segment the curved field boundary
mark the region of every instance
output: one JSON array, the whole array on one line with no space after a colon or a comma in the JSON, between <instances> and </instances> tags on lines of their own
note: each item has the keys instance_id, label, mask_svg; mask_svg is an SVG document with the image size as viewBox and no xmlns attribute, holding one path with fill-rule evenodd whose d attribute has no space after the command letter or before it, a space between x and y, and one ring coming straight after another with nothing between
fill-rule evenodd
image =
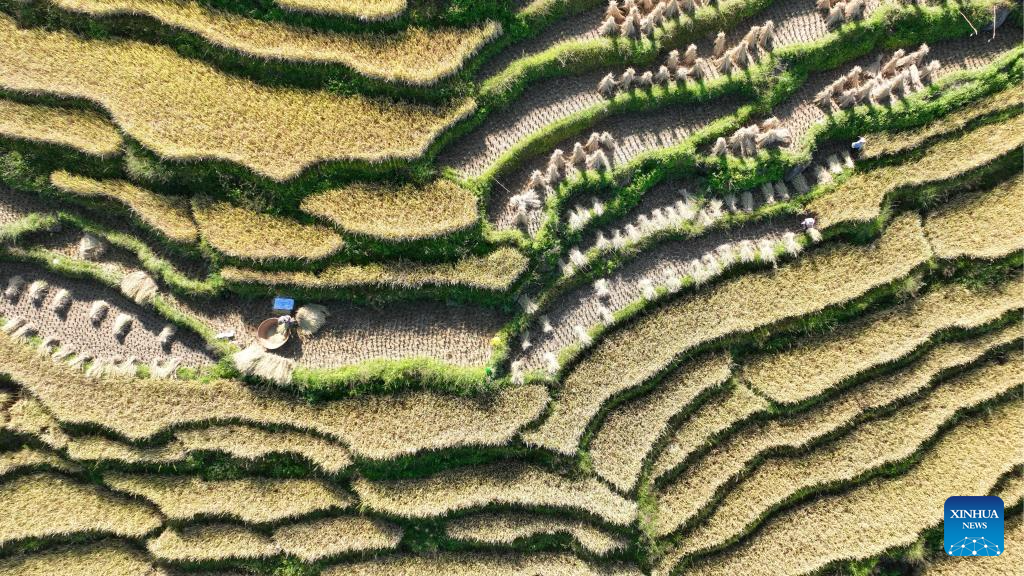
<instances>
[{"instance_id":1,"label":"curved field boundary","mask_svg":"<svg viewBox=\"0 0 1024 576\"><path fill-rule=\"evenodd\" d=\"M834 441L797 456L767 460L755 472L729 491L710 517L685 536L682 547L672 553L686 555L717 548L738 538L774 511L795 498L804 499L809 492L861 479L870 474L906 461L928 445L960 414L1000 396L1024 382L1019 372L1024 365L1018 352L1005 364L988 364L944 383L924 397L890 415L863 424Z\"/></svg>"},{"instance_id":2,"label":"curved field boundary","mask_svg":"<svg viewBox=\"0 0 1024 576\"><path fill-rule=\"evenodd\" d=\"M504 506L569 509L578 514L594 516L612 525L627 526L636 519L637 504L614 493L601 482L593 478L570 479L530 465L504 462L500 464L446 471L429 478L386 481L375 481L359 478L353 482L353 488L359 496L361 505L382 514L403 518L421 518L444 517L456 512L491 506Z\"/></svg>"},{"instance_id":3,"label":"curved field boundary","mask_svg":"<svg viewBox=\"0 0 1024 576\"><path fill-rule=\"evenodd\" d=\"M598 556L603 556L626 548L629 542L624 538L610 534L592 525L578 520L556 517L549 517L520 512L499 512L497 513L486 513L455 519L446 524L446 534L450 539L493 546L513 546L537 536L564 534L569 536L585 550Z\"/></svg>"},{"instance_id":4,"label":"curved field boundary","mask_svg":"<svg viewBox=\"0 0 1024 576\"><path fill-rule=\"evenodd\" d=\"M106 379L99 381L87 379L80 373L37 356L32 350L0 333L0 370L39 398L61 423L96 425L129 439L143 440L175 427L205 423L232 421L254 424L273 424L317 432L345 443L355 456L375 460L389 460L427 450L439 450L462 446L495 446L507 443L519 430L541 414L549 398L544 386L522 386L503 389L489 398L475 399L447 396L431 392L413 392L333 401L312 405L288 395L252 389L237 381L219 380L210 382Z\"/></svg>"},{"instance_id":5,"label":"curved field boundary","mask_svg":"<svg viewBox=\"0 0 1024 576\"><path fill-rule=\"evenodd\" d=\"M478 198L474 193L447 179L439 179L424 187L418 187L411 184L400 185L368 183L356 183L316 193L302 200L301 209L305 212L332 222L346 232L392 242L401 242L438 237L466 230L479 223Z\"/></svg>"},{"instance_id":6,"label":"curved field boundary","mask_svg":"<svg viewBox=\"0 0 1024 576\"><path fill-rule=\"evenodd\" d=\"M528 443L564 454L573 454L589 422L608 398L641 384L663 370L679 355L716 339L766 326L841 304L901 277L932 256L916 214L895 219L875 247L863 248L840 246L827 248L773 271L745 275L665 306L656 314L645 316L633 324L606 337L566 376L559 400L544 423L537 429L522 435Z\"/></svg>"},{"instance_id":7,"label":"curved field boundary","mask_svg":"<svg viewBox=\"0 0 1024 576\"><path fill-rule=\"evenodd\" d=\"M63 576L95 576L101 574L107 576L137 576L141 574L148 576L171 576L170 572L164 568L153 565L148 557L125 542L111 540L91 544L70 546L28 555L21 555L0 560L0 576L52 576L59 573Z\"/></svg>"},{"instance_id":8,"label":"curved field boundary","mask_svg":"<svg viewBox=\"0 0 1024 576\"><path fill-rule=\"evenodd\" d=\"M659 512L654 531L660 537L666 536L695 521L721 488L763 454L780 450L799 450L820 439L852 425L871 411L888 406L927 389L945 373L973 362L991 350L1019 338L1019 325L968 342L945 344L927 354L918 362L898 372L875 379L836 398L797 415L769 421L744 429L724 441L720 442L676 480L667 483L656 494Z\"/></svg>"},{"instance_id":9,"label":"curved field boundary","mask_svg":"<svg viewBox=\"0 0 1024 576\"><path fill-rule=\"evenodd\" d=\"M595 472L622 492L631 492L638 481L646 458L657 441L665 432L671 419L713 388L723 385L730 376L731 356L725 353L681 366L674 374L648 395L633 400L614 409L607 417L592 439L589 450Z\"/></svg>"},{"instance_id":10,"label":"curved field boundary","mask_svg":"<svg viewBox=\"0 0 1024 576\"><path fill-rule=\"evenodd\" d=\"M15 479L0 485L0 547L21 540L50 538L90 533L140 538L156 530L162 523L161 516L145 505L109 494L92 485L79 484L61 476L50 474L36 474Z\"/></svg>"},{"instance_id":11,"label":"curved field boundary","mask_svg":"<svg viewBox=\"0 0 1024 576\"><path fill-rule=\"evenodd\" d=\"M418 86L430 86L458 72L466 61L501 33L501 26L493 21L480 27L463 29L410 27L398 32L385 35L377 33L361 34L326 33L276 22L263 21L207 8L196 1L144 0L51 0L54 5L63 10L92 17L143 16L167 26L194 34L214 45L256 59L280 60L297 63L341 64L369 78Z\"/></svg>"},{"instance_id":12,"label":"curved field boundary","mask_svg":"<svg viewBox=\"0 0 1024 576\"><path fill-rule=\"evenodd\" d=\"M372 286L413 290L428 287L453 287L462 286L475 289L499 292L507 291L522 275L529 265L529 259L515 248L502 247L484 256L468 256L453 263L426 264L408 261L397 261L384 264L363 264L359 265L337 264L330 265L320 273L300 272L276 272L230 267L221 270L222 278L231 284L271 287L289 286L313 292L347 288Z\"/></svg>"},{"instance_id":13,"label":"curved field boundary","mask_svg":"<svg viewBox=\"0 0 1024 576\"><path fill-rule=\"evenodd\" d=\"M80 39L72 34L18 29L8 16L0 17L0 31L6 39L0 47L0 86L16 92L42 92L56 96L86 99L105 108L118 126L163 158L181 161L211 159L235 162L275 181L291 180L313 164L328 161L380 162L418 159L438 133L471 112L475 104L468 100L446 108L374 100L361 96L338 96L323 92L264 87L222 73L205 64L182 58L170 49L132 41L117 42Z\"/></svg>"},{"instance_id":14,"label":"curved field boundary","mask_svg":"<svg viewBox=\"0 0 1024 576\"><path fill-rule=\"evenodd\" d=\"M67 443L67 452L70 458L76 461L105 462L119 464L167 464L184 462L188 455L199 452L216 452L250 460L257 460L273 454L293 454L301 456L329 474L337 474L347 469L353 462L351 454L342 446L320 437L293 431L269 431L257 427L242 425L224 425L182 430L175 433L174 438L164 446L142 448L99 436L72 437Z\"/></svg>"},{"instance_id":15,"label":"curved field boundary","mask_svg":"<svg viewBox=\"0 0 1024 576\"><path fill-rule=\"evenodd\" d=\"M92 111L31 104L24 104L0 98L0 137L72 147L80 152L101 157L109 157L119 153L123 142L120 132L106 118Z\"/></svg>"},{"instance_id":16,"label":"curved field boundary","mask_svg":"<svg viewBox=\"0 0 1024 576\"><path fill-rule=\"evenodd\" d=\"M377 21L394 19L398 17L408 9L408 0L273 0L275 4L287 10L320 14L351 17L366 21Z\"/></svg>"},{"instance_id":17,"label":"curved field boundary","mask_svg":"<svg viewBox=\"0 0 1024 576\"><path fill-rule=\"evenodd\" d=\"M103 476L103 482L111 489L143 498L154 503L169 519L179 521L192 521L198 518L235 518L248 523L269 523L327 510L351 508L356 502L353 498L322 481L309 479L268 479L246 478L237 480L205 481L195 477L186 476L131 475L109 472Z\"/></svg>"},{"instance_id":18,"label":"curved field boundary","mask_svg":"<svg viewBox=\"0 0 1024 576\"><path fill-rule=\"evenodd\" d=\"M442 574L448 576L521 576L542 574L546 576L642 576L642 572L637 568L620 564L590 564L570 554L558 553L535 553L531 554L515 553L443 553L426 556L400 555L329 567L321 572L322 576L386 576L400 574L404 576L436 576Z\"/></svg>"},{"instance_id":19,"label":"curved field boundary","mask_svg":"<svg viewBox=\"0 0 1024 576\"><path fill-rule=\"evenodd\" d=\"M1013 86L1008 89L975 101L969 106L946 115L918 129L895 132L882 132L867 136L872 143L865 147L859 158L865 160L897 155L918 147L934 139L943 137L966 129L979 120L984 120L986 116L1001 114L1024 105L1024 90L1017 86Z\"/></svg>"},{"instance_id":20,"label":"curved field boundary","mask_svg":"<svg viewBox=\"0 0 1024 576\"><path fill-rule=\"evenodd\" d=\"M661 481L690 460L703 449L707 447L713 439L757 415L766 413L771 408L771 404L742 384L736 384L720 398L713 399L700 408L668 434L666 444L657 454L652 464L650 476L657 481Z\"/></svg>"},{"instance_id":21,"label":"curved field boundary","mask_svg":"<svg viewBox=\"0 0 1024 576\"><path fill-rule=\"evenodd\" d=\"M69 438L56 421L46 411L42 404L30 396L22 396L6 409L4 430L15 433L33 436L46 446L57 450L65 448L68 444Z\"/></svg>"},{"instance_id":22,"label":"curved field boundary","mask_svg":"<svg viewBox=\"0 0 1024 576\"><path fill-rule=\"evenodd\" d=\"M58 171L50 174L50 182L55 188L69 194L86 197L102 197L124 204L141 219L144 223L175 241L187 244L197 242L200 233L192 217L187 198L161 195L122 180L97 180L63 171Z\"/></svg>"},{"instance_id":23,"label":"curved field boundary","mask_svg":"<svg viewBox=\"0 0 1024 576\"><path fill-rule=\"evenodd\" d=\"M938 256L947 259L963 257L981 259L997 259L1024 249L1024 220L1020 219L1019 209L1024 203L1024 178L1019 174L991 190L963 195L939 207L928 215L925 224L925 233Z\"/></svg>"},{"instance_id":24,"label":"curved field boundary","mask_svg":"<svg viewBox=\"0 0 1024 576\"><path fill-rule=\"evenodd\" d=\"M307 224L285 217L261 213L226 202L213 202L196 199L192 203L192 211L202 238L220 253L236 258L261 262L280 260L294 260L313 261L323 259L338 253L346 245L341 236L329 227L315 224Z\"/></svg>"},{"instance_id":25,"label":"curved field boundary","mask_svg":"<svg viewBox=\"0 0 1024 576\"><path fill-rule=\"evenodd\" d=\"M884 198L899 188L916 187L955 178L1004 156L1024 144L1024 115L1019 115L1004 122L981 127L956 138L939 142L928 148L924 156L915 161L895 166L888 166L854 175L831 191L811 201L806 209L817 216L819 227L823 229L843 224L873 221L881 214Z\"/></svg>"},{"instance_id":26,"label":"curved field boundary","mask_svg":"<svg viewBox=\"0 0 1024 576\"><path fill-rule=\"evenodd\" d=\"M1024 295L1018 290L1015 281L992 289L972 291L958 285L950 285L933 290L913 301L845 325L826 335L804 339L784 352L756 357L744 363L739 375L753 388L774 401L785 404L800 403L839 385L857 374L894 362L910 354L933 338L939 332L953 329L966 330L980 327L999 318L1009 311L1024 308Z\"/></svg>"},{"instance_id":27,"label":"curved field boundary","mask_svg":"<svg viewBox=\"0 0 1024 576\"><path fill-rule=\"evenodd\" d=\"M692 572L713 576L742 573L750 576L811 573L841 560L866 558L893 548L913 543L923 531L940 523L943 511L933 503L942 501L950 494L986 493L995 486L1001 476L1019 463L1024 445L1024 414L1020 401L996 408L988 419L974 418L959 425L923 455L919 464L898 478L873 480L844 493L824 497L812 503L792 509L769 522L751 538L735 548L693 566ZM859 544L852 550L848 545L852 540ZM882 509L892 512L880 515L876 512ZM964 451L965 443L976 448Z\"/></svg>"},{"instance_id":28,"label":"curved field boundary","mask_svg":"<svg viewBox=\"0 0 1024 576\"><path fill-rule=\"evenodd\" d=\"M44 469L67 473L79 472L80 468L74 463L68 461L55 454L28 446L24 446L17 450L0 452L0 477L23 472L27 470ZM4 429L4 420L0 415L0 429Z\"/></svg>"},{"instance_id":29,"label":"curved field boundary","mask_svg":"<svg viewBox=\"0 0 1024 576\"><path fill-rule=\"evenodd\" d=\"M379 520L353 516L344 516L290 524L275 529L272 534L266 535L242 526L223 524L188 526L180 529L168 528L157 537L147 541L147 549L157 560L171 562L203 563L242 559L265 559L286 554L310 563L333 557L354 553L389 550L397 547L402 535L402 529Z\"/></svg>"}]
</instances>

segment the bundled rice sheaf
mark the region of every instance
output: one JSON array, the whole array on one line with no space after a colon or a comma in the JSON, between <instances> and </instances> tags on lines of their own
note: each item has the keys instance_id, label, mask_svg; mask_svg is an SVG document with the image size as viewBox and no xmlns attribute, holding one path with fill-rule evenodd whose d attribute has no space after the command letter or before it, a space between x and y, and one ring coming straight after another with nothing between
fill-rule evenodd
<instances>
[{"instance_id":1,"label":"bundled rice sheaf","mask_svg":"<svg viewBox=\"0 0 1024 576\"><path fill-rule=\"evenodd\" d=\"M103 256L107 249L106 242L100 238L90 233L85 233L79 242L78 249L79 256L83 259L88 260L97 260Z\"/></svg>"},{"instance_id":2,"label":"bundled rice sheaf","mask_svg":"<svg viewBox=\"0 0 1024 576\"><path fill-rule=\"evenodd\" d=\"M11 301L15 301L19 298L26 283L23 277L19 275L15 275L10 278L3 294L6 299Z\"/></svg>"},{"instance_id":3,"label":"bundled rice sheaf","mask_svg":"<svg viewBox=\"0 0 1024 576\"><path fill-rule=\"evenodd\" d=\"M36 306L40 306L47 296L50 286L45 280L35 280L29 286L27 292L29 298L32 304Z\"/></svg>"},{"instance_id":4,"label":"bundled rice sheaf","mask_svg":"<svg viewBox=\"0 0 1024 576\"><path fill-rule=\"evenodd\" d=\"M158 291L158 287L154 280L144 271L134 271L125 275L120 284L121 292L126 296L139 304L145 304L151 301Z\"/></svg>"},{"instance_id":5,"label":"bundled rice sheaf","mask_svg":"<svg viewBox=\"0 0 1024 576\"><path fill-rule=\"evenodd\" d=\"M298 330L303 336L311 336L316 334L325 324L329 313L325 306L318 304L308 304L301 307L296 311L295 318Z\"/></svg>"},{"instance_id":6,"label":"bundled rice sheaf","mask_svg":"<svg viewBox=\"0 0 1024 576\"><path fill-rule=\"evenodd\" d=\"M292 375L295 365L295 361L266 351L261 345L255 343L236 353L232 357L235 366L243 375L256 377L280 385L289 385L292 380Z\"/></svg>"}]
</instances>

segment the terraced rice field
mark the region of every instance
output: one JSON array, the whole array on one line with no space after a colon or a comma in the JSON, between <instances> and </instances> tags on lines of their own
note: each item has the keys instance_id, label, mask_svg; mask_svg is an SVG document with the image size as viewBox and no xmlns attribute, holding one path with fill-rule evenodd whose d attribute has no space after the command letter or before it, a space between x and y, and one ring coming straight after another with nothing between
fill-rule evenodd
<instances>
[{"instance_id":1,"label":"terraced rice field","mask_svg":"<svg viewBox=\"0 0 1024 576\"><path fill-rule=\"evenodd\" d=\"M1016 574L1024 480L1021 174L1024 63L1018 7L977 0L954 4L851 0L821 7L811 0L540 0L503 3L405 0L225 2L178 0L49 0L0 4L0 576L391 576L613 576L883 574ZM1006 554L992 558L949 558L941 544L943 502L951 495L991 495L1006 501Z\"/></svg>"}]
</instances>

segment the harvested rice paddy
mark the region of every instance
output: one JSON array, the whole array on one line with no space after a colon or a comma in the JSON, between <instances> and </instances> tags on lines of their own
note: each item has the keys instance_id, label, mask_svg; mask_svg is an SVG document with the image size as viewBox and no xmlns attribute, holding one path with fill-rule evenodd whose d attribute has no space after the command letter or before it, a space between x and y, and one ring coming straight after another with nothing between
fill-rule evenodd
<instances>
[{"instance_id":1,"label":"harvested rice paddy","mask_svg":"<svg viewBox=\"0 0 1024 576\"><path fill-rule=\"evenodd\" d=\"M1024 445L1020 204L1024 62L1019 7L978 0L950 3L647 0L494 2L377 0L48 0L0 4L0 576L440 576L613 576L1018 573L1013 555L951 564L940 544L942 502L951 495L1001 494L1007 504L1007 544L1019 545Z\"/></svg>"},{"instance_id":2,"label":"harvested rice paddy","mask_svg":"<svg viewBox=\"0 0 1024 576\"><path fill-rule=\"evenodd\" d=\"M132 15L146 16L162 24L198 35L211 44L235 51L252 58L282 60L300 63L335 64L345 65L365 76L382 80L417 85L429 85L458 71L464 61L476 53L486 43L500 34L501 27L491 21L478 28L462 29L435 29L409 28L397 34L330 34L254 19L206 8L201 3L163 0L55 0L55 5L65 10L93 17Z\"/></svg>"}]
</instances>

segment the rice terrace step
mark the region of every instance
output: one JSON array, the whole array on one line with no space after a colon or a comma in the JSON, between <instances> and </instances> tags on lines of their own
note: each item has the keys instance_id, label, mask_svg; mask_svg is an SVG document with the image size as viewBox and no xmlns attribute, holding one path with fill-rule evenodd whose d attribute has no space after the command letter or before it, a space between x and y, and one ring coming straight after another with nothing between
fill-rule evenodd
<instances>
[{"instance_id":1,"label":"rice terrace step","mask_svg":"<svg viewBox=\"0 0 1024 576\"><path fill-rule=\"evenodd\" d=\"M1024 170L1024 13L1019 2L981 0L0 0L0 576L609 576L1018 574L1024 521L1024 290ZM952 497L1001 497L1000 522L976 529L998 555L954 558L944 544L945 502Z\"/></svg>"}]
</instances>

